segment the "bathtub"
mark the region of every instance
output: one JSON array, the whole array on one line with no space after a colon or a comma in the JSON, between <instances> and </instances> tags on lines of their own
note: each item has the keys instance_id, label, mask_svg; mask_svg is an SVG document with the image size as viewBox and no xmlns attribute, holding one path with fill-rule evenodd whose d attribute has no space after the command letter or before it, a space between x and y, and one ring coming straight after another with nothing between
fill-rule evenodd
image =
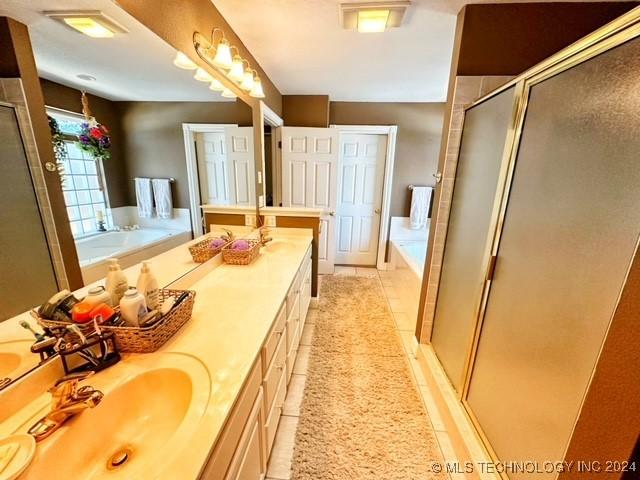
<instances>
[{"instance_id":1,"label":"bathtub","mask_svg":"<svg viewBox=\"0 0 640 480\"><path fill-rule=\"evenodd\" d=\"M422 281L423 272L426 255L427 244L426 240L415 241L411 240L391 240L390 260L388 268L389 276L395 286L396 292L404 310L411 319L415 320L417 317Z\"/></svg>"},{"instance_id":2,"label":"bathtub","mask_svg":"<svg viewBox=\"0 0 640 480\"><path fill-rule=\"evenodd\" d=\"M179 245L191 239L191 232L165 229L140 229L138 230L99 233L85 238L77 239L75 243L84 283L89 284L104 277L107 272L107 259L117 257L122 268L126 268Z\"/></svg>"}]
</instances>

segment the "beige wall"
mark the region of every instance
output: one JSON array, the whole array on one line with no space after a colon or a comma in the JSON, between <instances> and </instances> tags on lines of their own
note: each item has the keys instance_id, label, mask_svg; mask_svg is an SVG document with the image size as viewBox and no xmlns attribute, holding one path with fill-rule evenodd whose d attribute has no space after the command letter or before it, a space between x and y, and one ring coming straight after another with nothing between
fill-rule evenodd
<instances>
[{"instance_id":1,"label":"beige wall","mask_svg":"<svg viewBox=\"0 0 640 480\"><path fill-rule=\"evenodd\" d=\"M409 184L435 186L435 180L433 176L436 172L442 132L445 103L375 103L353 102L330 102L330 124L357 125L397 125L398 129L392 191L391 216L408 216L410 207L410 192L407 188Z\"/></svg>"},{"instance_id":2,"label":"beige wall","mask_svg":"<svg viewBox=\"0 0 640 480\"><path fill-rule=\"evenodd\" d=\"M242 126L252 125L252 109L241 101L231 102L119 102L123 129L126 133L124 147L128 179L127 184L129 205L136 205L133 179L137 176L150 177L172 177L176 179L173 191L174 208L189 208L189 198L184 141L182 123L236 123Z\"/></svg>"},{"instance_id":3,"label":"beige wall","mask_svg":"<svg viewBox=\"0 0 640 480\"><path fill-rule=\"evenodd\" d=\"M283 95L282 98L282 117L285 126L312 127L327 128L329 123L329 112L330 104L328 95Z\"/></svg>"}]
</instances>

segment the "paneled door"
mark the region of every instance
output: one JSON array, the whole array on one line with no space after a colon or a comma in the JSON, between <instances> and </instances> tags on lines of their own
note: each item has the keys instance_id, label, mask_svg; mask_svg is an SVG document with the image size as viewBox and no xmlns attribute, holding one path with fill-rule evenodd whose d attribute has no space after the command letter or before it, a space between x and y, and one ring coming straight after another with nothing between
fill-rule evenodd
<instances>
[{"instance_id":1,"label":"paneled door","mask_svg":"<svg viewBox=\"0 0 640 480\"><path fill-rule=\"evenodd\" d=\"M386 135L366 134L341 134L340 139L340 167L338 180L336 264L375 266L377 257L378 243L387 137Z\"/></svg>"},{"instance_id":2,"label":"paneled door","mask_svg":"<svg viewBox=\"0 0 640 480\"><path fill-rule=\"evenodd\" d=\"M229 177L226 150L227 149L224 131L218 132L206 132L196 134L197 159L199 175L198 174L201 203L221 205L230 204L229 187L228 179Z\"/></svg>"},{"instance_id":3,"label":"paneled door","mask_svg":"<svg viewBox=\"0 0 640 480\"><path fill-rule=\"evenodd\" d=\"M333 273L335 252L335 221L337 190L338 144L338 130L329 128L291 127L282 127L282 207L322 209L320 220L320 235L318 249L319 273Z\"/></svg>"},{"instance_id":4,"label":"paneled door","mask_svg":"<svg viewBox=\"0 0 640 480\"><path fill-rule=\"evenodd\" d=\"M229 177L229 195L231 200L230 204L251 206L255 204L256 195L255 186L255 168L253 138L253 127L225 127L226 147Z\"/></svg>"}]
</instances>

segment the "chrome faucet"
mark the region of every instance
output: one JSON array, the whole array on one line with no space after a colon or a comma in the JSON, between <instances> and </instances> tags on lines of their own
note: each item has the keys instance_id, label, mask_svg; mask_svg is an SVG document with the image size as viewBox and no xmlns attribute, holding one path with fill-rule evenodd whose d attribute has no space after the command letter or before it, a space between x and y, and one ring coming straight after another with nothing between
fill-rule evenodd
<instances>
[{"instance_id":1,"label":"chrome faucet","mask_svg":"<svg viewBox=\"0 0 640 480\"><path fill-rule=\"evenodd\" d=\"M39 420L29 429L28 433L34 437L36 441L40 441L48 437L64 424L68 419L88 408L92 408L99 404L103 397L103 393L90 386L85 386L78 388L78 383L94 373L92 371L69 374L63 377L49 390L52 396L52 400L51 409L49 413Z\"/></svg>"}]
</instances>

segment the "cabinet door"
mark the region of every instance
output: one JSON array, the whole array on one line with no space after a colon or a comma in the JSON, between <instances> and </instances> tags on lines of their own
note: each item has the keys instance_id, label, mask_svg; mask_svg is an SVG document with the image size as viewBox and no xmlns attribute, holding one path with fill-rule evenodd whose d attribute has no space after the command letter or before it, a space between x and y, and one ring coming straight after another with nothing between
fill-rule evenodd
<instances>
[{"instance_id":1,"label":"cabinet door","mask_svg":"<svg viewBox=\"0 0 640 480\"><path fill-rule=\"evenodd\" d=\"M263 478L266 472L265 446L263 428L264 418L262 389L261 389L248 420L239 444L229 469L226 480L259 480Z\"/></svg>"}]
</instances>

